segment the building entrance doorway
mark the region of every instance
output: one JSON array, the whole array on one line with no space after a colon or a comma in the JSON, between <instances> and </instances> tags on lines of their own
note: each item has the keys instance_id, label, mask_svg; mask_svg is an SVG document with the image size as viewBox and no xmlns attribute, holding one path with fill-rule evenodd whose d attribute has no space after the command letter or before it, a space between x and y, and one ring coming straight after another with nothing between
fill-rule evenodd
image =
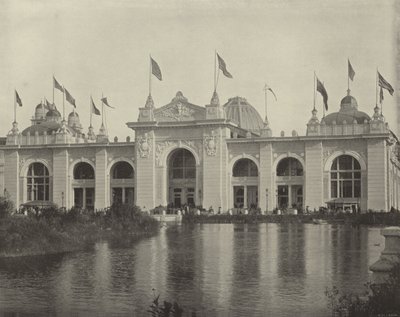
<instances>
[{"instance_id":1,"label":"building entrance doorway","mask_svg":"<svg viewBox=\"0 0 400 317\"><path fill-rule=\"evenodd\" d=\"M177 149L170 154L168 165L169 206L173 208L182 208L183 206L196 207L196 162L194 156L189 150L183 149Z\"/></svg>"},{"instance_id":2,"label":"building entrance doorway","mask_svg":"<svg viewBox=\"0 0 400 317\"><path fill-rule=\"evenodd\" d=\"M278 185L277 190L277 198L278 206L276 206L280 209L284 209L291 208L301 209L303 205L303 186L301 185Z\"/></svg>"}]
</instances>

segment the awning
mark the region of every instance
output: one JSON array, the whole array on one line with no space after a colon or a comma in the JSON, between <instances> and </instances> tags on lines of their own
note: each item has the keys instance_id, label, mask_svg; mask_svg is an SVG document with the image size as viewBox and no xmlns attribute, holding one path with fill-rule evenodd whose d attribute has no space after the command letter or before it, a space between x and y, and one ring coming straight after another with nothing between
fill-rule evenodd
<instances>
[{"instance_id":1,"label":"awning","mask_svg":"<svg viewBox=\"0 0 400 317\"><path fill-rule=\"evenodd\" d=\"M328 204L340 205L349 204L356 204L360 203L360 199L358 198L336 198L326 202Z\"/></svg>"},{"instance_id":2,"label":"awning","mask_svg":"<svg viewBox=\"0 0 400 317\"><path fill-rule=\"evenodd\" d=\"M21 206L26 207L41 207L43 208L56 207L57 205L51 201L34 200L36 201L32 201L21 204Z\"/></svg>"}]
</instances>

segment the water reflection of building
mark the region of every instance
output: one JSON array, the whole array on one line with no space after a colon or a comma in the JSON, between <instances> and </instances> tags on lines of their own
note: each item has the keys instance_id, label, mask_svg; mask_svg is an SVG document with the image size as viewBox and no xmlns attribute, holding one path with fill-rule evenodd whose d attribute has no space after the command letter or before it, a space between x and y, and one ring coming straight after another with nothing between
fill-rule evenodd
<instances>
[{"instance_id":1,"label":"water reflection of building","mask_svg":"<svg viewBox=\"0 0 400 317\"><path fill-rule=\"evenodd\" d=\"M339 110L319 119L315 108L307 125L307 135L299 136L295 130L290 136L273 137L270 125L245 98L235 97L221 105L216 92L209 104L202 107L193 104L179 91L170 103L156 108L150 95L137 120L127 124L135 133L135 140L109 142L107 130L101 129L96 137L92 126L85 135L78 114L74 110L65 121L54 105L51 110L40 103L36 108L32 124L20 132L16 123L0 146L0 193L6 188L16 205L29 202L52 202L68 208L75 206L98 209L108 207L114 202L135 203L141 207L152 208L159 205L180 207L184 204L224 209L236 207L259 207L264 211L278 207L317 208L324 205L335 207L388 210L392 207L399 208L400 177L399 142L388 126L378 107L374 109L372 116L358 110L357 100L349 94L341 100Z\"/></svg>"},{"instance_id":2,"label":"water reflection of building","mask_svg":"<svg viewBox=\"0 0 400 317\"><path fill-rule=\"evenodd\" d=\"M338 226L336 230L332 230L331 240L332 244L331 253L332 251L332 284L341 289L347 289L356 291L363 287L368 280L369 263L368 258L368 237L369 233L368 228L357 228ZM354 284L354 280L349 278L357 276L358 285ZM351 284L349 280L353 281Z\"/></svg>"},{"instance_id":3,"label":"water reflection of building","mask_svg":"<svg viewBox=\"0 0 400 317\"><path fill-rule=\"evenodd\" d=\"M233 272L232 289L230 302L232 311L239 316L247 313L244 307L254 307L253 311L257 310L259 305L264 301L261 298L261 293L253 291L259 289L260 281L260 268L260 262L258 249L259 245L260 234L258 225L242 224L234 225L235 233L233 237Z\"/></svg>"}]
</instances>

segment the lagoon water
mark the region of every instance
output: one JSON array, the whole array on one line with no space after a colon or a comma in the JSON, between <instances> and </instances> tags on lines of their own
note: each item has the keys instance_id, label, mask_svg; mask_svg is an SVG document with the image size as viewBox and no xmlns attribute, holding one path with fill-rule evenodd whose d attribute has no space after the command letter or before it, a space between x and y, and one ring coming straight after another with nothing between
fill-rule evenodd
<instances>
[{"instance_id":1,"label":"lagoon water","mask_svg":"<svg viewBox=\"0 0 400 317\"><path fill-rule=\"evenodd\" d=\"M369 265L376 261L384 247L384 241L379 228L355 227L343 225L284 224L200 224L163 227L157 236L142 240L129 246L111 246L105 242L97 244L94 250L61 255L0 261L0 314L18 312L23 315L51 316L151 316L147 312L155 294L160 294L160 300L176 301L184 308L185 316L217 316L331 316L324 293L327 288L334 286L347 292L362 292L366 281L370 278Z\"/></svg>"}]
</instances>

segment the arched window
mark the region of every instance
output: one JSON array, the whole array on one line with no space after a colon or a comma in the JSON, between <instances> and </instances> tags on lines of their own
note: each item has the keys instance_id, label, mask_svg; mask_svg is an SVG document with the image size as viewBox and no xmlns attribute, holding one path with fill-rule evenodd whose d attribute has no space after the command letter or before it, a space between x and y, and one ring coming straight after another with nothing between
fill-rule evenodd
<instances>
[{"instance_id":1,"label":"arched window","mask_svg":"<svg viewBox=\"0 0 400 317\"><path fill-rule=\"evenodd\" d=\"M196 178L196 163L193 154L189 151L185 149L177 149L172 155L170 161L170 175L172 179L192 179Z\"/></svg>"},{"instance_id":2,"label":"arched window","mask_svg":"<svg viewBox=\"0 0 400 317\"><path fill-rule=\"evenodd\" d=\"M50 192L49 185L50 181L49 172L47 168L44 164L40 163L32 163L29 167L27 177L27 197L28 201L36 201L34 200L48 201L50 200L49 193Z\"/></svg>"},{"instance_id":3,"label":"arched window","mask_svg":"<svg viewBox=\"0 0 400 317\"><path fill-rule=\"evenodd\" d=\"M251 160L246 158L238 160L234 165L233 170L233 177L257 177L258 175L258 170L257 165Z\"/></svg>"},{"instance_id":4,"label":"arched window","mask_svg":"<svg viewBox=\"0 0 400 317\"><path fill-rule=\"evenodd\" d=\"M278 164L276 172L278 177L279 176L303 176L303 167L300 161L294 158L288 157L290 158L285 158L281 160Z\"/></svg>"},{"instance_id":5,"label":"arched window","mask_svg":"<svg viewBox=\"0 0 400 317\"><path fill-rule=\"evenodd\" d=\"M349 155L341 155L334 160L331 169L331 198L357 198L361 197L361 170L359 162L353 157Z\"/></svg>"},{"instance_id":6,"label":"arched window","mask_svg":"<svg viewBox=\"0 0 400 317\"><path fill-rule=\"evenodd\" d=\"M89 163L83 162L81 162L77 164L74 169L74 179L94 179L95 177L95 173L93 168Z\"/></svg>"},{"instance_id":7,"label":"arched window","mask_svg":"<svg viewBox=\"0 0 400 317\"><path fill-rule=\"evenodd\" d=\"M113 167L112 174L112 178L115 179L132 179L134 176L134 171L132 167L128 162L122 161L121 162L117 162Z\"/></svg>"}]
</instances>

